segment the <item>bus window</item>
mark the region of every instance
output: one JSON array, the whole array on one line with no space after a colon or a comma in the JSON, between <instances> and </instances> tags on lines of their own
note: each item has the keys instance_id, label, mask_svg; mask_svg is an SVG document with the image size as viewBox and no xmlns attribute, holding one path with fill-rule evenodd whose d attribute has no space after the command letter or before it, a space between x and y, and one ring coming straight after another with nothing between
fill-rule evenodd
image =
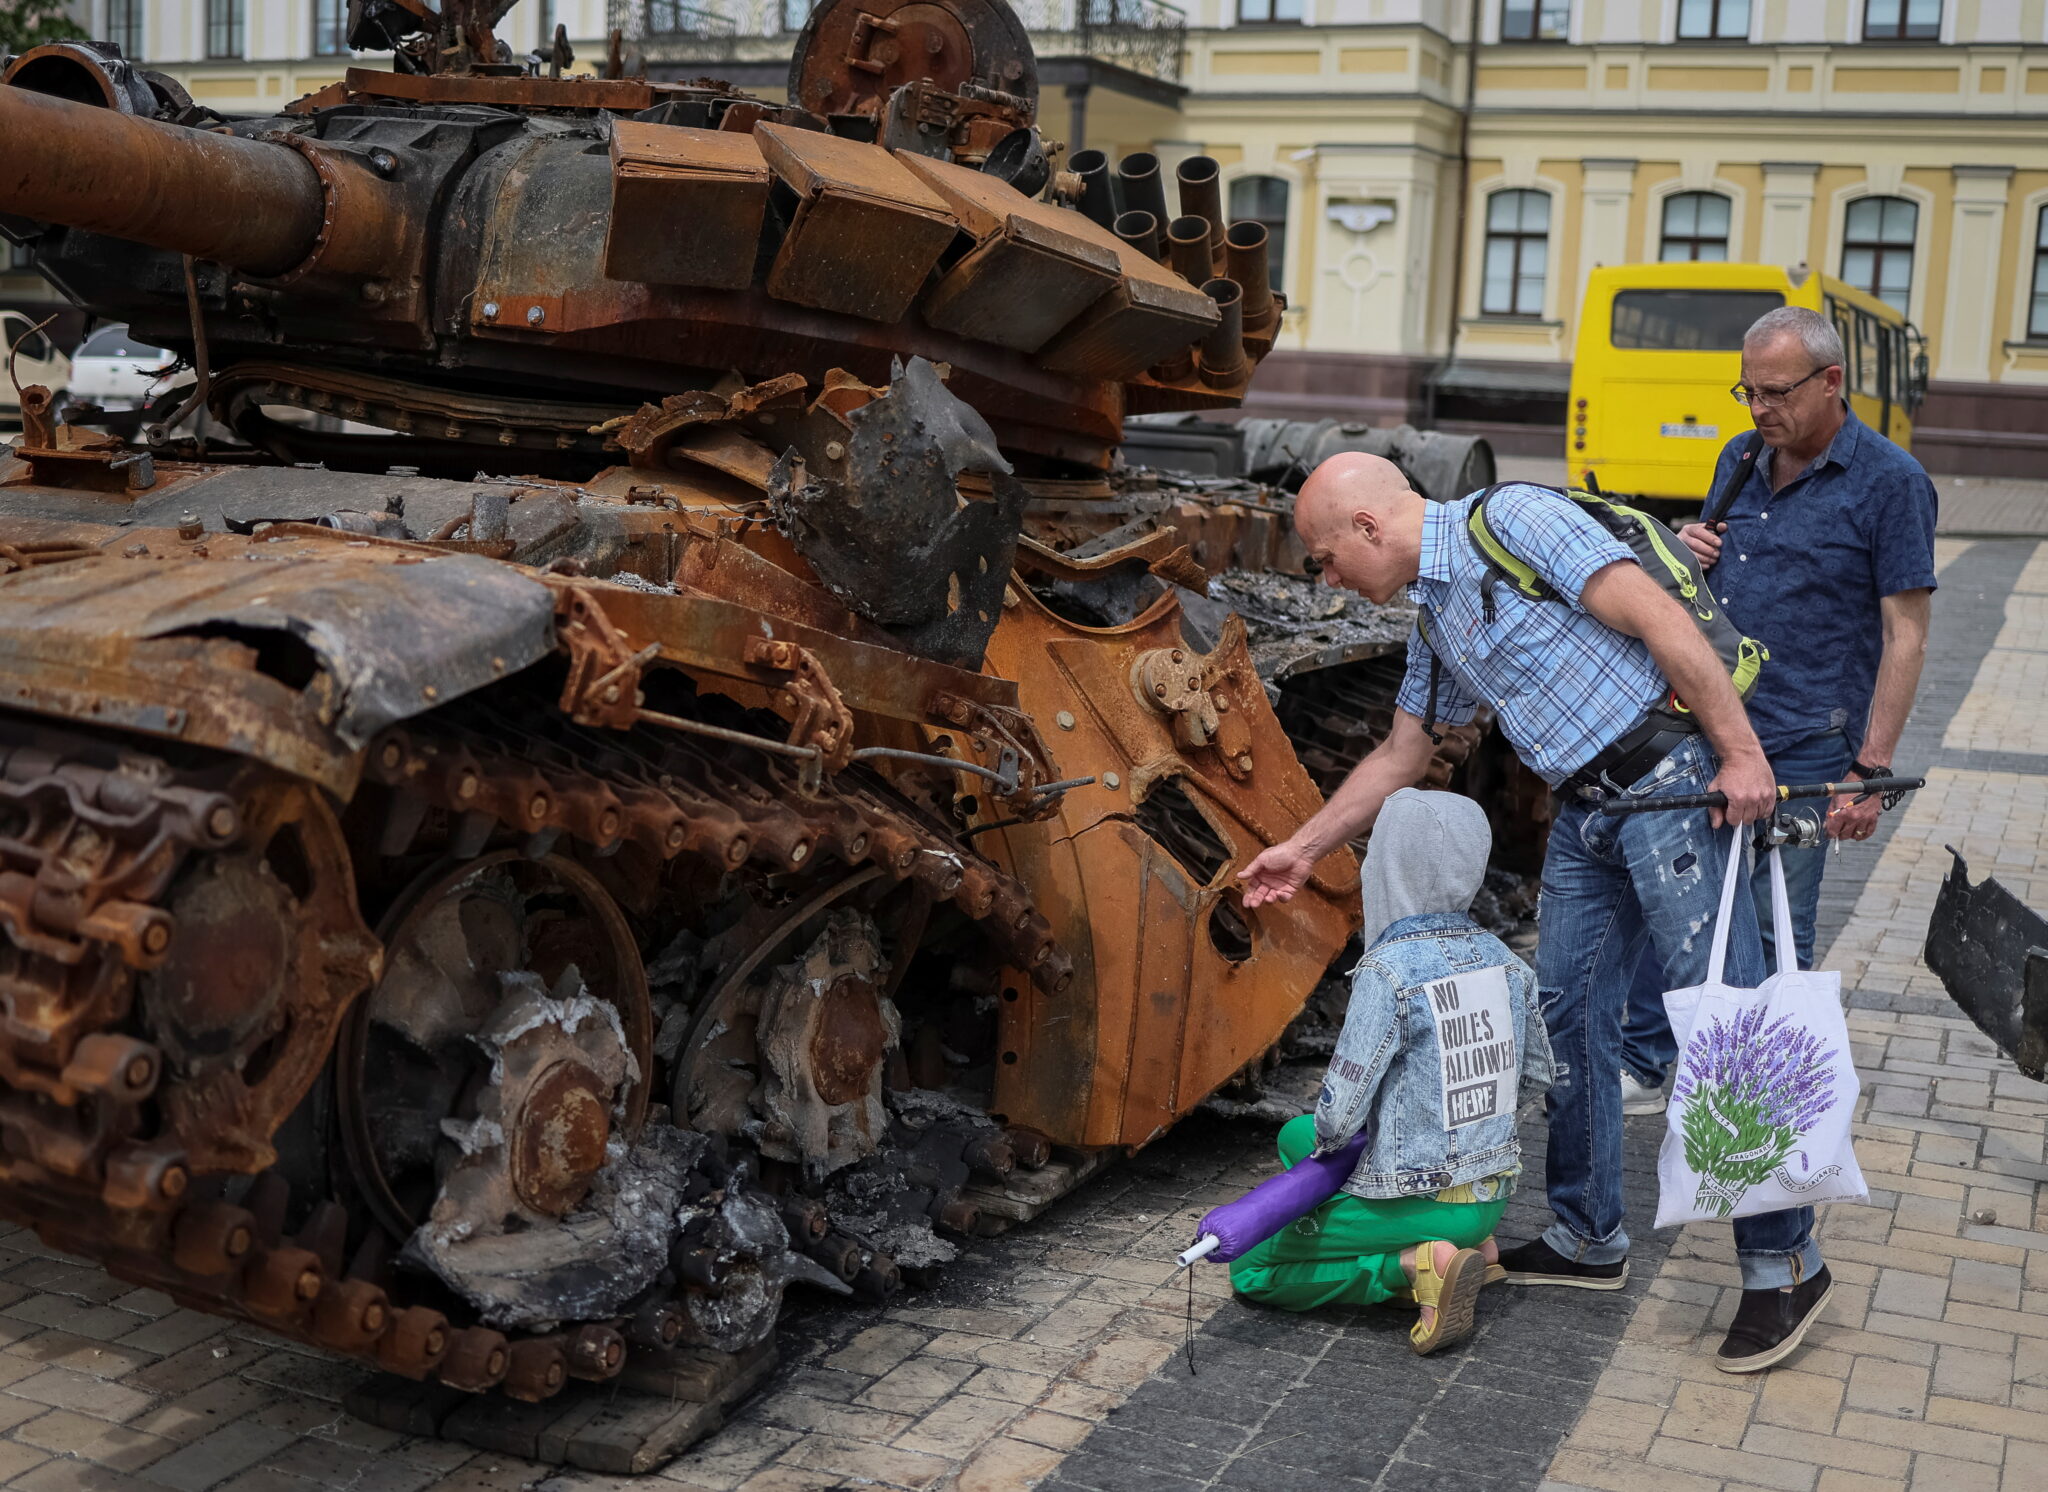
<instances>
[{"instance_id":1,"label":"bus window","mask_svg":"<svg viewBox=\"0 0 2048 1492\"><path fill-rule=\"evenodd\" d=\"M1883 397L1882 364L1879 355L1878 343L1880 328L1876 318L1867 312L1859 310L1855 314L1858 354L1858 376L1854 388L1855 392L1869 398L1875 399Z\"/></svg>"},{"instance_id":2,"label":"bus window","mask_svg":"<svg viewBox=\"0 0 2048 1492\"><path fill-rule=\"evenodd\" d=\"M1620 290L1614 298L1610 337L1613 348L1631 350L1740 351L1745 333L1760 316L1785 304L1782 293L1768 291L1662 289Z\"/></svg>"},{"instance_id":3,"label":"bus window","mask_svg":"<svg viewBox=\"0 0 2048 1492\"><path fill-rule=\"evenodd\" d=\"M1858 386L1858 344L1855 332L1853 309L1830 296L1826 301L1826 313L1833 323L1844 348L1844 368L1843 387L1845 394L1855 391Z\"/></svg>"}]
</instances>

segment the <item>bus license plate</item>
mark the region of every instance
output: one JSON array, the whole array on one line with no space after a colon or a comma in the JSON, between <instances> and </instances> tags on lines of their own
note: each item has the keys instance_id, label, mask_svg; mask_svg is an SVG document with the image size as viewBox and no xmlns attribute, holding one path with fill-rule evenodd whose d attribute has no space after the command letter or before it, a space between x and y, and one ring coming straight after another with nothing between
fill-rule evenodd
<instances>
[{"instance_id":1,"label":"bus license plate","mask_svg":"<svg viewBox=\"0 0 2048 1492\"><path fill-rule=\"evenodd\" d=\"M1718 438L1718 426L1680 423L1664 423L1661 427L1661 434L1668 438L1711 439Z\"/></svg>"}]
</instances>

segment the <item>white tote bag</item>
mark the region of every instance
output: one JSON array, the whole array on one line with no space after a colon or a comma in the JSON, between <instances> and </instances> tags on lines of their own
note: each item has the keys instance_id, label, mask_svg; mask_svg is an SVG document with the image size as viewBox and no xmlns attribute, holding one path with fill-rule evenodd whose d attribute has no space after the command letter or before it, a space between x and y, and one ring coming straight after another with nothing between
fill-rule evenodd
<instances>
[{"instance_id":1,"label":"white tote bag","mask_svg":"<svg viewBox=\"0 0 2048 1492\"><path fill-rule=\"evenodd\" d=\"M1820 1203L1869 1200L1849 1129L1859 1087L1840 1001L1839 973L1799 971L1780 852L1771 850L1774 934L1780 969L1755 990L1728 987L1722 980L1737 887L1747 894L1747 869L1738 828L1731 847L1705 984L1664 996L1679 1051L1659 1163L1658 1228L1699 1220L1720 1221Z\"/></svg>"}]
</instances>

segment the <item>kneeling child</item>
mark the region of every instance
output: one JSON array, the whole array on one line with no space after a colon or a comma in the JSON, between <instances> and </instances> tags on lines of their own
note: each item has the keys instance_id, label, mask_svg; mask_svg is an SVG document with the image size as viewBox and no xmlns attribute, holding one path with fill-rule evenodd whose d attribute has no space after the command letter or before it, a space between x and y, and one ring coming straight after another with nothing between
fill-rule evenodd
<instances>
[{"instance_id":1,"label":"kneeling child","mask_svg":"<svg viewBox=\"0 0 2048 1492\"><path fill-rule=\"evenodd\" d=\"M1339 1195L1231 1264L1232 1286L1244 1296L1290 1309L1412 1298L1421 1308L1410 1346L1427 1354L1470 1333L1478 1291L1498 1264L1493 1231L1521 1170L1516 1111L1551 1083L1553 1065L1529 967L1467 915L1486 868L1492 837L1482 808L1460 795L1405 789L1389 796L1378 818L1361 873L1367 952L1353 972L1350 1007L1314 1113L1289 1121L1278 1138L1283 1165L1338 1151L1369 1125L1368 1146Z\"/></svg>"}]
</instances>

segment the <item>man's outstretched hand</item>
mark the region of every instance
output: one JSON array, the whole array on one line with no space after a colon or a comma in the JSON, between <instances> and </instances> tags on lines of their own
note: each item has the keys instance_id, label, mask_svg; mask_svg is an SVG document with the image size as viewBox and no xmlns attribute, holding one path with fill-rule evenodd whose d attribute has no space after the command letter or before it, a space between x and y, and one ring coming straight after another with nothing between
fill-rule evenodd
<instances>
[{"instance_id":1,"label":"man's outstretched hand","mask_svg":"<svg viewBox=\"0 0 2048 1492\"><path fill-rule=\"evenodd\" d=\"M1283 902L1292 898L1308 879L1315 861L1308 853L1290 840L1266 849L1239 873L1239 880L1245 883L1244 901L1247 908L1256 908L1269 902Z\"/></svg>"}]
</instances>

